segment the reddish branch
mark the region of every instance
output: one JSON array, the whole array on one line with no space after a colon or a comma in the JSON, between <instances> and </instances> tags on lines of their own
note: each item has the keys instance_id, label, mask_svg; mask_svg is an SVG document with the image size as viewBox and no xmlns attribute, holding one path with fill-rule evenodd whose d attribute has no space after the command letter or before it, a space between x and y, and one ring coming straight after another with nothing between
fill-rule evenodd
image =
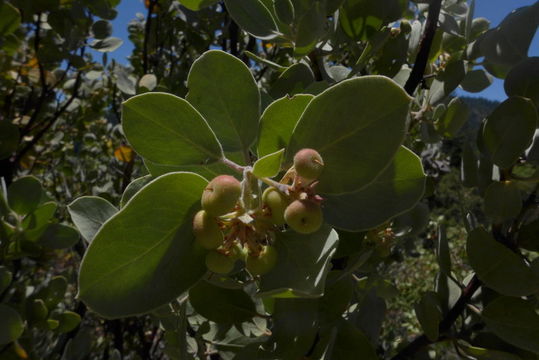
<instances>
[{"instance_id":1,"label":"reddish branch","mask_svg":"<svg viewBox=\"0 0 539 360\"><path fill-rule=\"evenodd\" d=\"M423 81L423 76L427 65L431 47L436 31L442 0L431 0L430 3L425 29L420 44L420 48L410 75L404 87L404 88L411 97L418 85Z\"/></svg>"}]
</instances>

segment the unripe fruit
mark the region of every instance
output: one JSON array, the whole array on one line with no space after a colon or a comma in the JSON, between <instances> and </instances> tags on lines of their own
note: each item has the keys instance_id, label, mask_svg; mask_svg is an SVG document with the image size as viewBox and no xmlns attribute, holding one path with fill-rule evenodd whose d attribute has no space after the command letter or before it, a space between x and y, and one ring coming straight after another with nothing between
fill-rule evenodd
<instances>
[{"instance_id":1,"label":"unripe fruit","mask_svg":"<svg viewBox=\"0 0 539 360\"><path fill-rule=\"evenodd\" d=\"M274 246L269 245L264 247L263 251L258 256L248 255L246 261L246 269L253 275L263 275L267 273L272 270L275 265L277 261L277 252Z\"/></svg>"},{"instance_id":2,"label":"unripe fruit","mask_svg":"<svg viewBox=\"0 0 539 360\"><path fill-rule=\"evenodd\" d=\"M271 219L274 224L281 225L285 224L284 213L289 203L287 197L275 188L273 187L268 187L264 192L262 196L262 200L264 204L268 207L271 212Z\"/></svg>"},{"instance_id":3,"label":"unripe fruit","mask_svg":"<svg viewBox=\"0 0 539 360\"><path fill-rule=\"evenodd\" d=\"M209 215L206 211L200 210L195 216L193 222L193 232L194 232L196 241L203 247L206 249L215 249L222 245L223 241L223 235L215 219Z\"/></svg>"},{"instance_id":4,"label":"unripe fruit","mask_svg":"<svg viewBox=\"0 0 539 360\"><path fill-rule=\"evenodd\" d=\"M313 149L306 148L297 152L294 157L294 167L297 175L305 179L310 180L314 180L318 178L321 174L325 165L321 156L317 151Z\"/></svg>"},{"instance_id":5,"label":"unripe fruit","mask_svg":"<svg viewBox=\"0 0 539 360\"><path fill-rule=\"evenodd\" d=\"M307 199L303 200L296 200L289 205L286 209L284 215L287 224L294 230L299 233L307 234L315 232L320 228L323 222L323 216L321 208L319 204L310 200Z\"/></svg>"},{"instance_id":6,"label":"unripe fruit","mask_svg":"<svg viewBox=\"0 0 539 360\"><path fill-rule=\"evenodd\" d=\"M201 202L202 208L211 215L216 216L220 216L232 211L238 200L241 194L241 183L235 178L228 175L220 175L213 179L206 187L202 195Z\"/></svg>"},{"instance_id":7,"label":"unripe fruit","mask_svg":"<svg viewBox=\"0 0 539 360\"><path fill-rule=\"evenodd\" d=\"M205 261L207 268L211 271L215 273L222 274L227 274L231 272L234 268L235 262L236 260L231 257L216 251L210 251L206 256Z\"/></svg>"}]
</instances>

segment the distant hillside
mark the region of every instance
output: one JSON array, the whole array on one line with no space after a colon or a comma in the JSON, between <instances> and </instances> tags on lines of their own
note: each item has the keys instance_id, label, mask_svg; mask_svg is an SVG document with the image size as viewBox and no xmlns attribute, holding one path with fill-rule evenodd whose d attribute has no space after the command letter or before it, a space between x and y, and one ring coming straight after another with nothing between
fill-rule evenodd
<instances>
[{"instance_id":1,"label":"distant hillside","mask_svg":"<svg viewBox=\"0 0 539 360\"><path fill-rule=\"evenodd\" d=\"M468 105L470 109L470 113L469 118L467 122L463 128L461 132L462 136L467 140L475 141L476 137L477 131L483 119L489 115L500 102L477 97L461 97L462 100Z\"/></svg>"}]
</instances>

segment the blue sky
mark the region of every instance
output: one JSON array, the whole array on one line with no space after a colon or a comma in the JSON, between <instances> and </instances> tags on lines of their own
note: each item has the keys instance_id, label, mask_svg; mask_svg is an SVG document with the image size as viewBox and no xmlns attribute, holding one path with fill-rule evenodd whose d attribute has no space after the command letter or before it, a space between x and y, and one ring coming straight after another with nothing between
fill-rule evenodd
<instances>
[{"instance_id":1,"label":"blue sky","mask_svg":"<svg viewBox=\"0 0 539 360\"><path fill-rule=\"evenodd\" d=\"M118 16L113 22L114 31L112 35L124 39L124 44L118 49L110 55L119 62L125 63L132 50L132 45L128 39L127 25L135 16L136 12L147 13L142 0L122 0L118 8ZM523 6L529 5L535 3L535 0L476 0L475 17L485 17L491 21L491 27L498 25L503 18L514 9ZM493 84L481 93L473 94L459 90L458 94L469 96L479 96L494 100L503 100L506 96L503 87L503 80L495 79ZM539 56L539 36L536 35L530 48L529 56Z\"/></svg>"}]
</instances>

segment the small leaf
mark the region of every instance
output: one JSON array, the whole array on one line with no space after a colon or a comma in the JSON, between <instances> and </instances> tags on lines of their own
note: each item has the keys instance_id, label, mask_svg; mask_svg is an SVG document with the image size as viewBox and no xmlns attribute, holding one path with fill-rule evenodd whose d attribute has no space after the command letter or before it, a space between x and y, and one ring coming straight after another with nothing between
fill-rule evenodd
<instances>
[{"instance_id":1,"label":"small leaf","mask_svg":"<svg viewBox=\"0 0 539 360\"><path fill-rule=\"evenodd\" d=\"M3 14L0 17L0 36L5 36L12 33L17 30L20 24L21 20L21 15L18 9L16 8L8 2L2 2L0 5L0 14Z\"/></svg>"},{"instance_id":2,"label":"small leaf","mask_svg":"<svg viewBox=\"0 0 539 360\"><path fill-rule=\"evenodd\" d=\"M463 60L455 60L448 63L443 71L437 75L435 79L434 79L430 88L430 104L437 104L448 96L457 88L464 78L466 73Z\"/></svg>"},{"instance_id":3,"label":"small leaf","mask_svg":"<svg viewBox=\"0 0 539 360\"><path fill-rule=\"evenodd\" d=\"M189 300L194 309L201 315L210 320L222 324L240 323L248 320L256 315L256 308L254 303L250 297L242 290L236 289L227 289L215 286L205 281L201 281L189 290Z\"/></svg>"},{"instance_id":4,"label":"small leaf","mask_svg":"<svg viewBox=\"0 0 539 360\"><path fill-rule=\"evenodd\" d=\"M242 29L256 37L267 40L273 38L277 35L277 27L271 13L260 0L252 0L248 1L242 0L225 0L226 7L230 15L238 24Z\"/></svg>"},{"instance_id":5,"label":"small leaf","mask_svg":"<svg viewBox=\"0 0 539 360\"><path fill-rule=\"evenodd\" d=\"M278 175L280 171L281 165L283 158L285 149L282 149L274 153L266 155L262 157L256 161L253 167L253 174L258 177L266 177L271 178Z\"/></svg>"},{"instance_id":6,"label":"small leaf","mask_svg":"<svg viewBox=\"0 0 539 360\"><path fill-rule=\"evenodd\" d=\"M426 292L422 297L419 303L415 307L415 312L417 317L426 336L433 342L437 340L439 336L439 324L442 318L442 312L440 302L436 293L432 292Z\"/></svg>"},{"instance_id":7,"label":"small leaf","mask_svg":"<svg viewBox=\"0 0 539 360\"><path fill-rule=\"evenodd\" d=\"M132 148L128 146L122 145L119 146L119 147L114 150L114 155L117 160L123 162L128 163L134 160L134 153Z\"/></svg>"},{"instance_id":8,"label":"small leaf","mask_svg":"<svg viewBox=\"0 0 539 360\"><path fill-rule=\"evenodd\" d=\"M194 62L189 73L187 85L189 89L186 99L201 113L215 133L225 151L247 151L256 138L260 113L260 94L256 83L250 71L242 61L235 57L222 51L212 50L206 52Z\"/></svg>"},{"instance_id":9,"label":"small leaf","mask_svg":"<svg viewBox=\"0 0 539 360\"><path fill-rule=\"evenodd\" d=\"M29 214L25 217L22 224L24 229L24 237L31 241L35 241L42 235L46 228L49 224L49 222L56 211L58 205L54 202L48 202L41 205L35 210Z\"/></svg>"},{"instance_id":10,"label":"small leaf","mask_svg":"<svg viewBox=\"0 0 539 360\"><path fill-rule=\"evenodd\" d=\"M113 28L111 23L105 20L98 20L92 24L92 32L95 38L101 40L106 38L112 35Z\"/></svg>"},{"instance_id":11,"label":"small leaf","mask_svg":"<svg viewBox=\"0 0 539 360\"><path fill-rule=\"evenodd\" d=\"M123 103L122 124L126 137L135 150L142 156L159 164L168 165L202 165L214 162L222 157L222 149L213 132L200 114L185 100L170 94L160 93L146 93L131 98Z\"/></svg>"},{"instance_id":12,"label":"small leaf","mask_svg":"<svg viewBox=\"0 0 539 360\"><path fill-rule=\"evenodd\" d=\"M343 81L318 95L309 103L295 128L286 151L287 162L291 162L295 153L303 148L311 148L317 150L324 160L325 165L317 189L320 194L340 194L359 190L374 180L389 164L398 150L404 136L409 106L411 99L402 88L388 78L380 76L364 76L359 78ZM350 167L350 162L343 159L354 158L354 164Z\"/></svg>"},{"instance_id":13,"label":"small leaf","mask_svg":"<svg viewBox=\"0 0 539 360\"><path fill-rule=\"evenodd\" d=\"M10 157L17 149L19 142L19 130L17 126L7 121L0 121L0 160Z\"/></svg>"},{"instance_id":14,"label":"small leaf","mask_svg":"<svg viewBox=\"0 0 539 360\"><path fill-rule=\"evenodd\" d=\"M320 230L312 234L305 235L290 231L276 234L275 246L278 256L277 263L273 270L262 277L259 296L288 297L319 297L323 295L326 279L329 269L331 258L336 249L338 241L338 234L328 226L323 226Z\"/></svg>"},{"instance_id":15,"label":"small leaf","mask_svg":"<svg viewBox=\"0 0 539 360\"><path fill-rule=\"evenodd\" d=\"M85 196L77 199L68 205L68 210L73 222L80 232L82 237L88 242L92 241L95 235L103 224L118 211L113 205L103 198L90 196Z\"/></svg>"},{"instance_id":16,"label":"small leaf","mask_svg":"<svg viewBox=\"0 0 539 360\"><path fill-rule=\"evenodd\" d=\"M73 228L69 226L61 224L50 224L45 230L41 236L38 240L39 244L49 249L65 249L74 246L79 240L79 233Z\"/></svg>"},{"instance_id":17,"label":"small leaf","mask_svg":"<svg viewBox=\"0 0 539 360\"><path fill-rule=\"evenodd\" d=\"M421 198L424 192L426 178L422 167L420 158L410 150L401 146L395 157L388 167L383 171L377 179L359 191L340 195L329 195L325 197L323 209L326 222L338 228L350 231L358 231L370 229L382 224L391 218L413 208Z\"/></svg>"},{"instance_id":18,"label":"small leaf","mask_svg":"<svg viewBox=\"0 0 539 360\"><path fill-rule=\"evenodd\" d=\"M119 38L113 37L108 37L104 39L97 39L91 42L90 45L91 48L97 51L106 53L108 52L112 52L119 48L123 43L123 40Z\"/></svg>"},{"instance_id":19,"label":"small leaf","mask_svg":"<svg viewBox=\"0 0 539 360\"><path fill-rule=\"evenodd\" d=\"M491 85L493 81L493 77L486 72L485 70L481 69L473 70L467 72L463 80L460 85L465 91L473 93L477 93L482 91Z\"/></svg>"},{"instance_id":20,"label":"small leaf","mask_svg":"<svg viewBox=\"0 0 539 360\"><path fill-rule=\"evenodd\" d=\"M139 81L138 85L140 88L144 88L146 90L150 91L154 90L157 85L157 79L155 75L151 74L145 74Z\"/></svg>"},{"instance_id":21,"label":"small leaf","mask_svg":"<svg viewBox=\"0 0 539 360\"><path fill-rule=\"evenodd\" d=\"M469 115L469 109L467 105L459 98L455 96L449 103L446 110L443 115L441 119L436 123L438 131L443 135L450 138L456 136L458 132L468 119Z\"/></svg>"},{"instance_id":22,"label":"small leaf","mask_svg":"<svg viewBox=\"0 0 539 360\"><path fill-rule=\"evenodd\" d=\"M62 276L54 276L49 282L46 287L41 290L37 293L36 297L43 300L48 309L53 309L59 302L63 300L67 289L68 284L66 278Z\"/></svg>"},{"instance_id":23,"label":"small leaf","mask_svg":"<svg viewBox=\"0 0 539 360\"><path fill-rule=\"evenodd\" d=\"M537 124L539 121L537 111L530 100L520 97L510 97L496 107L494 111L489 115L483 128L482 137L485 148L490 155L493 163L504 169L510 168L531 143Z\"/></svg>"},{"instance_id":24,"label":"small leaf","mask_svg":"<svg viewBox=\"0 0 539 360\"><path fill-rule=\"evenodd\" d=\"M467 242L467 251L469 262L476 273L479 279L483 281L487 286L504 295L513 296L524 296L532 294L539 290L539 278L525 262L523 259L503 245L496 241L491 235L481 228L477 228L470 233Z\"/></svg>"},{"instance_id":25,"label":"small leaf","mask_svg":"<svg viewBox=\"0 0 539 360\"><path fill-rule=\"evenodd\" d=\"M38 179L32 176L24 176L13 182L8 188L7 195L9 207L14 211L21 215L25 215L31 212L37 208L43 196L43 190Z\"/></svg>"},{"instance_id":26,"label":"small leaf","mask_svg":"<svg viewBox=\"0 0 539 360\"><path fill-rule=\"evenodd\" d=\"M0 295L8 288L11 283L12 279L12 273L4 266L0 266Z\"/></svg>"},{"instance_id":27,"label":"small leaf","mask_svg":"<svg viewBox=\"0 0 539 360\"><path fill-rule=\"evenodd\" d=\"M305 92L305 89L315 81L314 75L310 67L303 63L296 63L287 68L279 76L272 85L269 94L274 98L279 98L288 95L289 100L294 95Z\"/></svg>"},{"instance_id":28,"label":"small leaf","mask_svg":"<svg viewBox=\"0 0 539 360\"><path fill-rule=\"evenodd\" d=\"M438 229L438 235L436 245L436 255L438 264L441 272L447 275L451 275L451 260L449 247L447 237L447 233L446 229L444 225L440 225Z\"/></svg>"},{"instance_id":29,"label":"small leaf","mask_svg":"<svg viewBox=\"0 0 539 360\"><path fill-rule=\"evenodd\" d=\"M461 172L461 179L464 186L469 187L473 187L478 185L478 160L476 155L473 149L467 142L464 146L462 153Z\"/></svg>"},{"instance_id":30,"label":"small leaf","mask_svg":"<svg viewBox=\"0 0 539 360\"><path fill-rule=\"evenodd\" d=\"M522 202L519 188L515 182L506 181L504 182L493 182L486 189L484 197L484 202L485 214L491 218L497 223L514 218L519 214L522 208Z\"/></svg>"},{"instance_id":31,"label":"small leaf","mask_svg":"<svg viewBox=\"0 0 539 360\"><path fill-rule=\"evenodd\" d=\"M461 343L459 343L459 348L466 354L478 360L522 360L519 356L515 355L505 352L494 350L473 346L464 345Z\"/></svg>"},{"instance_id":32,"label":"small leaf","mask_svg":"<svg viewBox=\"0 0 539 360\"><path fill-rule=\"evenodd\" d=\"M275 152L282 148L287 146L293 130L306 107L315 96L309 95L296 95L292 97L284 97L273 102L267 107L261 117L260 124L260 129L258 139L258 155L261 157Z\"/></svg>"},{"instance_id":33,"label":"small leaf","mask_svg":"<svg viewBox=\"0 0 539 360\"><path fill-rule=\"evenodd\" d=\"M482 317L485 321L489 330L505 341L520 348L539 354L539 344L537 340L539 337L539 317L536 312L534 306L529 302L522 299L511 297L499 297L488 304L482 313Z\"/></svg>"},{"instance_id":34,"label":"small leaf","mask_svg":"<svg viewBox=\"0 0 539 360\"><path fill-rule=\"evenodd\" d=\"M128 202L124 208L105 223L96 235L89 247L82 261L79 277L79 296L91 309L108 318L128 316L147 312L169 302L194 285L207 271L204 263L205 251L195 247L192 225L193 216L200 208L200 198L207 181L198 175L191 173L171 173L157 178L144 187Z\"/></svg>"},{"instance_id":35,"label":"small leaf","mask_svg":"<svg viewBox=\"0 0 539 360\"><path fill-rule=\"evenodd\" d=\"M0 345L8 344L18 339L22 334L24 330L24 325L22 319L17 311L8 306L4 304L0 303Z\"/></svg>"},{"instance_id":36,"label":"small leaf","mask_svg":"<svg viewBox=\"0 0 539 360\"><path fill-rule=\"evenodd\" d=\"M130 183L128 185L124 191L120 203L120 207L123 208L132 197L148 183L153 179L152 175L145 175L134 180ZM103 222L109 218L107 217ZM114 208L115 212L117 210ZM113 215L112 213L109 217Z\"/></svg>"},{"instance_id":37,"label":"small leaf","mask_svg":"<svg viewBox=\"0 0 539 360\"><path fill-rule=\"evenodd\" d=\"M74 312L70 311L66 311L51 317L59 322L58 326L55 330L61 333L66 333L71 331L78 327L81 321L80 315Z\"/></svg>"}]
</instances>

